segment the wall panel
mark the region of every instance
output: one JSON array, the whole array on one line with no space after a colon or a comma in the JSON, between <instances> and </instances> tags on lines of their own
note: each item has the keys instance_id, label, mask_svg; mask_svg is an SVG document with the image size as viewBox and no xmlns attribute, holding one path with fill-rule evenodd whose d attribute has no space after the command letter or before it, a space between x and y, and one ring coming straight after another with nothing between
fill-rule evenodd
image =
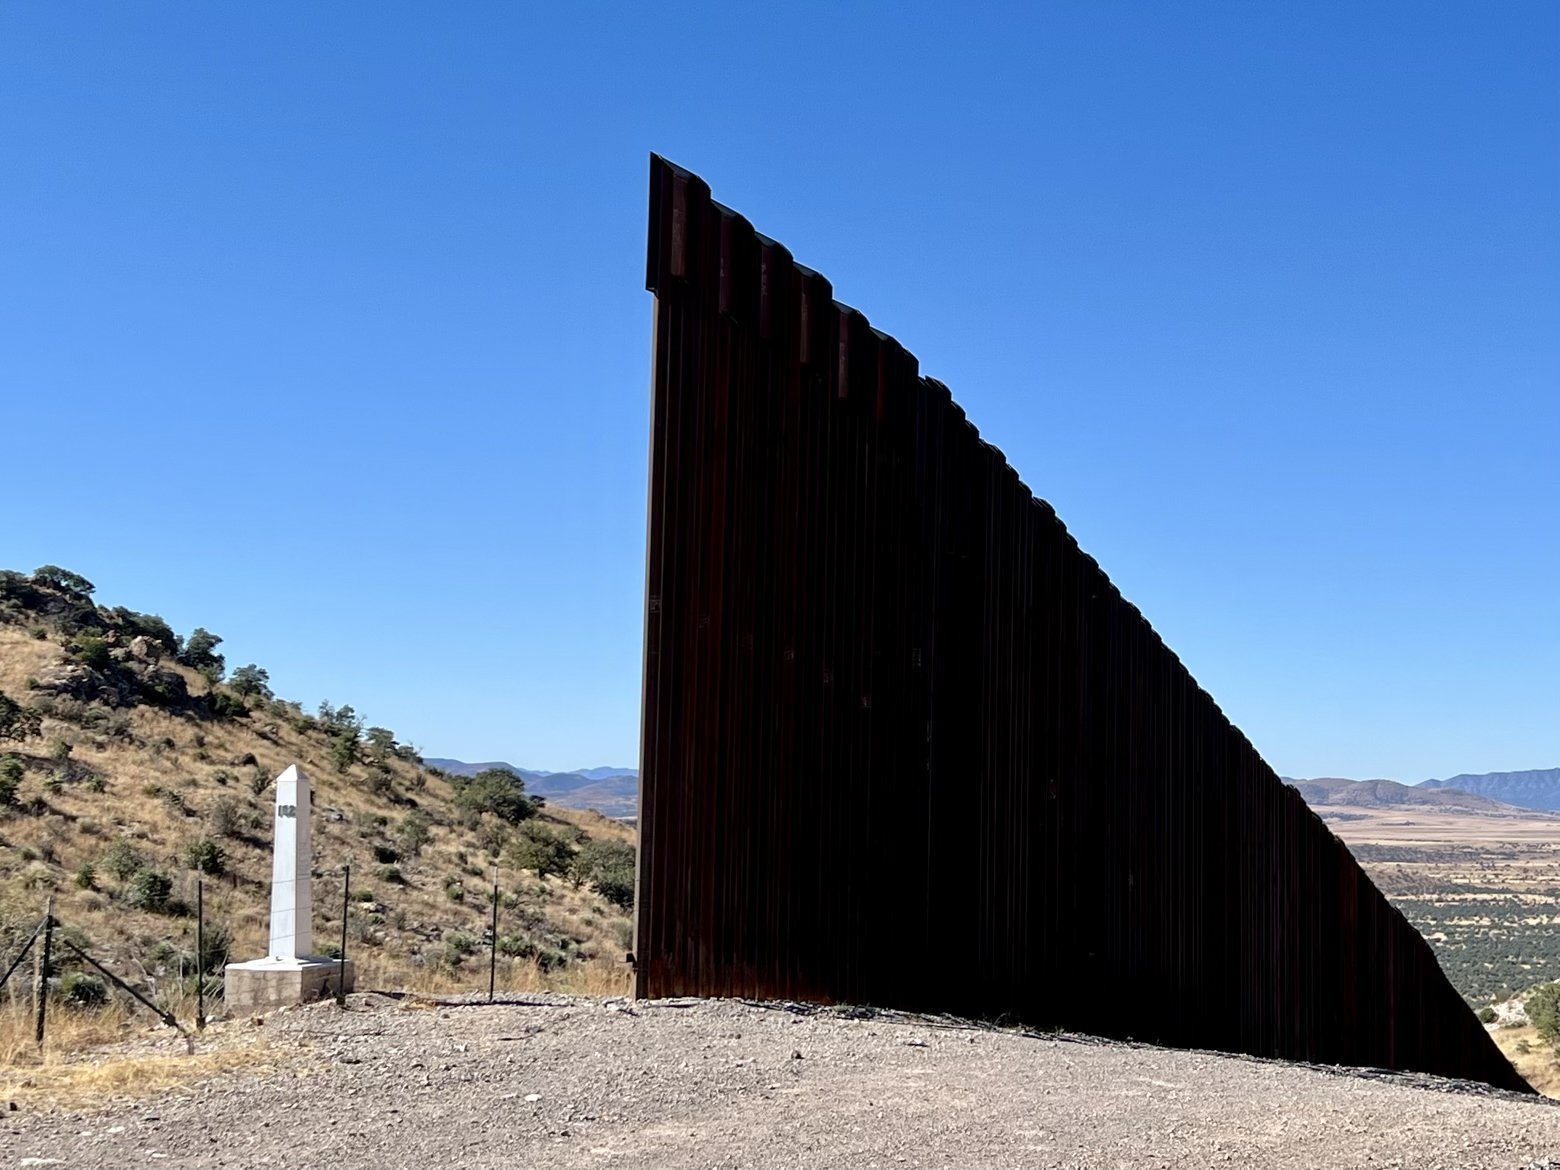
<instances>
[{"instance_id":1,"label":"wall panel","mask_svg":"<svg viewBox=\"0 0 1560 1170\"><path fill-rule=\"evenodd\" d=\"M1419 1070L1527 1090L1441 972L1428 945L1381 896L1325 825L1285 786L1108 578L914 357L834 296L830 283L715 201L698 177L653 158L647 279L655 309L636 975L640 996L711 995L870 1003L1319 1062Z\"/></svg>"}]
</instances>

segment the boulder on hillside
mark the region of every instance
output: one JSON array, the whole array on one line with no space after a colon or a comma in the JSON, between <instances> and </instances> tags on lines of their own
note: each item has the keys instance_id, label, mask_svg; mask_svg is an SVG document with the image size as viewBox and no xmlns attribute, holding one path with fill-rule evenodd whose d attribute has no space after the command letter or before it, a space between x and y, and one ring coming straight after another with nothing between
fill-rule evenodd
<instances>
[{"instance_id":1,"label":"boulder on hillside","mask_svg":"<svg viewBox=\"0 0 1560 1170\"><path fill-rule=\"evenodd\" d=\"M163 668L151 662L131 661L123 669L123 674L133 680L139 702L165 708L181 709L187 707L191 700L187 682L181 674L172 670Z\"/></svg>"},{"instance_id":2,"label":"boulder on hillside","mask_svg":"<svg viewBox=\"0 0 1560 1170\"><path fill-rule=\"evenodd\" d=\"M97 701L106 686L104 676L86 665L70 662L61 662L44 670L37 678L33 689L42 694L73 698L85 702Z\"/></svg>"}]
</instances>

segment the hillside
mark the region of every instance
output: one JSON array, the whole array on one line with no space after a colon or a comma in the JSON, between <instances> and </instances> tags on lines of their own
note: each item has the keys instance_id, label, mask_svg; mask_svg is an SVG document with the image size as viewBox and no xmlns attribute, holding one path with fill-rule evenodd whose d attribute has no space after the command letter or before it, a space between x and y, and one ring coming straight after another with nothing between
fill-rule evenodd
<instances>
[{"instance_id":1,"label":"hillside","mask_svg":"<svg viewBox=\"0 0 1560 1170\"><path fill-rule=\"evenodd\" d=\"M1512 806L1490 798L1449 787L1432 790L1384 779L1358 781L1343 778L1288 779L1311 807L1341 806L1375 808L1409 806L1454 809L1484 813L1517 812Z\"/></svg>"},{"instance_id":2,"label":"hillside","mask_svg":"<svg viewBox=\"0 0 1560 1170\"><path fill-rule=\"evenodd\" d=\"M506 772L458 778L428 765L393 731L364 725L350 706L323 705L316 715L271 695L265 670L250 664L228 673L214 636L201 629L181 639L157 616L95 604L90 583L60 569L31 575L0 571L0 952L12 953L54 895L57 915L84 945L134 983L166 999L188 992L192 983L195 885L204 870L211 972L227 957L258 957L266 948L272 779L291 762L301 765L314 781L315 938L340 937L343 864L352 866L349 944L365 987L486 987L486 956L481 951L495 866L501 887L500 985L626 988L632 890L632 829L593 813L541 806Z\"/></svg>"},{"instance_id":3,"label":"hillside","mask_svg":"<svg viewBox=\"0 0 1560 1170\"><path fill-rule=\"evenodd\" d=\"M1422 790L1436 790L1457 789L1521 807L1550 811L1560 811L1560 768L1479 774L1463 774L1442 780L1426 780L1416 787Z\"/></svg>"},{"instance_id":4,"label":"hillside","mask_svg":"<svg viewBox=\"0 0 1560 1170\"><path fill-rule=\"evenodd\" d=\"M618 767L597 767L567 772L551 772L526 769L501 761L470 763L454 759L429 758L426 762L455 775L474 775L487 769L505 769L523 778L529 791L556 805L599 812L617 818L629 818L637 815L638 791L638 769Z\"/></svg>"}]
</instances>

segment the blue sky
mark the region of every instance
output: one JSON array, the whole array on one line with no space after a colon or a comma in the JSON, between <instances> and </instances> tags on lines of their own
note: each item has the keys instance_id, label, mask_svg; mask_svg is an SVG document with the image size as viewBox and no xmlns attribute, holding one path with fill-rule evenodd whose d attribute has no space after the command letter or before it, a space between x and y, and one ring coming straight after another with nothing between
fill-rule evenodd
<instances>
[{"instance_id":1,"label":"blue sky","mask_svg":"<svg viewBox=\"0 0 1560 1170\"><path fill-rule=\"evenodd\" d=\"M646 156L653 149L690 168L916 353L1077 534L1280 772L1401 778L1560 765L1560 5L1542 3L1158 3L673 5L6 3L0 15L0 404L9 504L0 523L0 566L59 562L98 581L100 597L221 633L231 662L259 661L285 696L347 703L434 753L558 768L637 760L650 302L642 287Z\"/></svg>"}]
</instances>

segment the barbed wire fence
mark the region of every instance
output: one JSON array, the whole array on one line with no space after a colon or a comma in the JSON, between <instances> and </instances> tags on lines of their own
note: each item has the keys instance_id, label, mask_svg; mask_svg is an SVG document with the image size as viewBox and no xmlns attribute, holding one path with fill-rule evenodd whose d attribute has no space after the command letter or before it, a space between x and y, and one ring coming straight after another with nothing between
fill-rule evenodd
<instances>
[{"instance_id":1,"label":"barbed wire fence","mask_svg":"<svg viewBox=\"0 0 1560 1170\"><path fill-rule=\"evenodd\" d=\"M179 1008L190 1003L187 995L160 995L155 988L138 988L122 967L101 953L95 954L90 940L55 913L55 895L49 894L43 914L8 959L0 954L0 993L9 992L13 1009L25 999L33 1019L33 1047L41 1054L49 1033L51 1010L65 1009L68 999L60 993L59 980L62 954L98 976L134 1005L180 1035L190 1053L210 1020L208 1001L222 994L210 985L222 975L208 969L205 881L195 881L195 932L193 1012L186 1023L179 1020ZM347 1007L347 970L353 913L351 866L347 863L334 872L341 877L339 934L334 953L322 956L336 962L336 978L328 983L319 999L332 1000L341 1008ZM498 1000L501 912L504 903L498 867L492 873L486 926L479 944L487 952L485 997L489 1004ZM190 974L181 955L176 988L187 989ZM484 990L474 977L469 991L459 994L481 996ZM18 995L18 985L25 985L26 991ZM25 965L30 956L33 961L30 970Z\"/></svg>"}]
</instances>

